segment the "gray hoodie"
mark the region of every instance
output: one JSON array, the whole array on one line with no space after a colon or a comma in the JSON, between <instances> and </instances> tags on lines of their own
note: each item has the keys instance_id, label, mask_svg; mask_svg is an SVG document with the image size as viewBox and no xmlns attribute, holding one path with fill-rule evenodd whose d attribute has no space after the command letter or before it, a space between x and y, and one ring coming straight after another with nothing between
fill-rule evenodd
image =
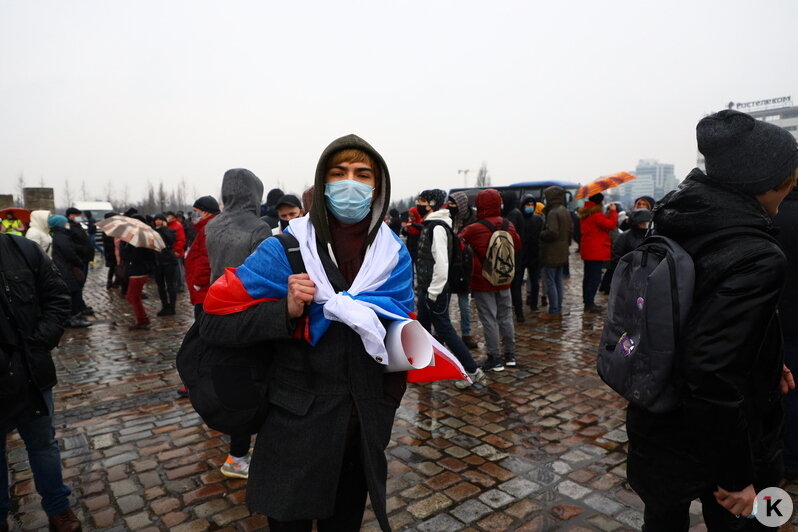
<instances>
[{"instance_id":1,"label":"gray hoodie","mask_svg":"<svg viewBox=\"0 0 798 532\"><path fill-rule=\"evenodd\" d=\"M264 187L260 179L251 171L244 169L231 169L224 174L222 186L222 202L225 209L206 225L206 245L211 267L211 283L223 274L226 267L236 267L242 264L247 257L256 250L262 241L272 235L271 227L258 216Z\"/></svg>"}]
</instances>

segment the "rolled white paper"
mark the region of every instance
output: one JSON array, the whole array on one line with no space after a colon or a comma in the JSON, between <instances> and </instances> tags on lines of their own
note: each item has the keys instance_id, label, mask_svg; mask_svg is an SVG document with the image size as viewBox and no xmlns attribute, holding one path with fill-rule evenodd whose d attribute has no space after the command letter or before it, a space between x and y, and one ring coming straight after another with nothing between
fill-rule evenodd
<instances>
[{"instance_id":1,"label":"rolled white paper","mask_svg":"<svg viewBox=\"0 0 798 532\"><path fill-rule=\"evenodd\" d=\"M433 360L433 348L427 333L417 320L406 320L402 321L396 320L388 326L385 343L389 360L385 372L398 372L427 367Z\"/></svg>"}]
</instances>

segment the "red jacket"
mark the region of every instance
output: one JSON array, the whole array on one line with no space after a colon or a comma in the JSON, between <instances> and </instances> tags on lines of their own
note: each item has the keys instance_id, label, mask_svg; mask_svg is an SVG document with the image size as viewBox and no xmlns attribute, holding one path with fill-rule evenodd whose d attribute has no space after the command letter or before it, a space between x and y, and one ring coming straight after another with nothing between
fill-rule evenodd
<instances>
[{"instance_id":1,"label":"red jacket","mask_svg":"<svg viewBox=\"0 0 798 532\"><path fill-rule=\"evenodd\" d=\"M617 210L611 210L604 215L602 205L587 201L579 211L581 236L580 243L580 252L582 260L597 261L609 261L612 257L612 245L610 232L618 227L618 217Z\"/></svg>"},{"instance_id":2,"label":"red jacket","mask_svg":"<svg viewBox=\"0 0 798 532\"><path fill-rule=\"evenodd\" d=\"M496 291L509 288L510 284L495 287L482 276L482 262L486 255L492 232L481 223L472 223L464 228L460 234L466 244L470 245L474 252L472 272L471 289L478 291ZM500 229L505 219L500 216L501 212L502 199L498 191L494 189L488 189L480 192L476 198L477 218L488 222ZM508 232L511 234L516 251L521 249L521 240L513 224L508 221Z\"/></svg>"},{"instance_id":3,"label":"red jacket","mask_svg":"<svg viewBox=\"0 0 798 532\"><path fill-rule=\"evenodd\" d=\"M421 233L421 229L423 221L423 217L419 213L416 207L412 207L408 209L408 218L409 222L405 229L407 236L419 236Z\"/></svg>"},{"instance_id":4,"label":"red jacket","mask_svg":"<svg viewBox=\"0 0 798 532\"><path fill-rule=\"evenodd\" d=\"M185 254L185 247L186 241L185 230L183 226L177 219L168 222L167 227L175 231L175 242L173 247L173 251L178 258L184 258Z\"/></svg>"},{"instance_id":5,"label":"red jacket","mask_svg":"<svg viewBox=\"0 0 798 532\"><path fill-rule=\"evenodd\" d=\"M208 222L213 219L216 215L212 215L197 222L194 226L196 232L196 236L185 257L185 274L187 286L192 304L203 304L210 285L211 277L211 269L206 246L206 241L205 228Z\"/></svg>"}]
</instances>

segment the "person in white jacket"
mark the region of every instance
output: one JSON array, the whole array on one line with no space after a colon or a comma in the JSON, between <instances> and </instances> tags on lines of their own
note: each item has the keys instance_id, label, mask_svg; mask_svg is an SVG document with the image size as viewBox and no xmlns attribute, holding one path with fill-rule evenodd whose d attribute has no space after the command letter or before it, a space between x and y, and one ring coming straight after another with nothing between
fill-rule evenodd
<instances>
[{"instance_id":1,"label":"person in white jacket","mask_svg":"<svg viewBox=\"0 0 798 532\"><path fill-rule=\"evenodd\" d=\"M445 208L448 195L445 191L438 189L424 190L417 199L417 207L423 218L423 227L418 244L416 293L418 301L417 319L428 331L432 332L431 326L439 337L451 350L475 383L485 380L484 372L476 364L468 348L453 327L449 315L449 307L450 293L448 284L450 260L455 252L460 252L460 241L452 231L452 223L449 211ZM469 385L468 381L456 381L456 386L465 387Z\"/></svg>"},{"instance_id":2,"label":"person in white jacket","mask_svg":"<svg viewBox=\"0 0 798 532\"><path fill-rule=\"evenodd\" d=\"M52 259L52 239L47 221L50 215L50 210L36 210L31 213L30 225L25 237L37 243L45 252Z\"/></svg>"}]
</instances>

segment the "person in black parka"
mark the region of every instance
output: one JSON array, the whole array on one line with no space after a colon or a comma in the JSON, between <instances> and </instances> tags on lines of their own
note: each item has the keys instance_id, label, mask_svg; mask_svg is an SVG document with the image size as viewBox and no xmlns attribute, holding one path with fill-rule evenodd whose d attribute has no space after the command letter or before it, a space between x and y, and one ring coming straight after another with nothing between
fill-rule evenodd
<instances>
[{"instance_id":1,"label":"person in black parka","mask_svg":"<svg viewBox=\"0 0 798 532\"><path fill-rule=\"evenodd\" d=\"M537 202L531 194L527 194L522 198L521 207L524 219L523 226L522 263L528 275L528 286L526 302L533 312L538 310L540 275L540 235L545 221L542 215L536 214Z\"/></svg>"},{"instance_id":2,"label":"person in black parka","mask_svg":"<svg viewBox=\"0 0 798 532\"><path fill-rule=\"evenodd\" d=\"M81 291L84 282L83 271L84 263L78 253L75 242L71 235L67 219L60 215L53 215L48 218L48 224L51 229L52 238L53 261L64 281L71 300L71 314L65 325L74 328L88 327L92 323L82 318Z\"/></svg>"},{"instance_id":3,"label":"person in black parka","mask_svg":"<svg viewBox=\"0 0 798 532\"><path fill-rule=\"evenodd\" d=\"M524 316L522 290L525 268L523 251L524 233L524 217L518 207L519 203L519 198L517 192L510 190L502 192L503 209L502 207L502 216L512 223L520 237L522 244L521 249L515 249L515 274L510 288L513 307L517 321L521 323L525 321Z\"/></svg>"},{"instance_id":4,"label":"person in black parka","mask_svg":"<svg viewBox=\"0 0 798 532\"><path fill-rule=\"evenodd\" d=\"M70 489L63 480L61 455L54 425L53 387L57 384L56 369L50 351L56 347L64 331L64 322L70 317L70 297L59 270L38 245L24 237L0 234L0 531L6 532L10 529L7 518L11 509L7 447L8 434L15 430L24 442L29 466L23 475L32 475L36 490L41 497L41 505L48 518L49 530L56 532L81 532L81 522L70 508ZM66 217L58 216L60 230L65 231ZM63 421L59 419L59 427L63 427ZM70 236L61 234L67 241Z\"/></svg>"},{"instance_id":5,"label":"person in black parka","mask_svg":"<svg viewBox=\"0 0 798 532\"><path fill-rule=\"evenodd\" d=\"M767 487L778 486L782 478L781 433L783 419L782 396L796 385L783 362L781 326L776 307L786 279L787 262L782 248L772 237L773 219L783 198L793 189L798 173L798 147L790 132L737 111L725 110L702 119L697 125L698 146L706 161L707 173L695 168L678 187L659 203L653 215L655 231L684 245L717 235L692 253L695 269L694 300L681 339L673 377L682 389L682 403L673 411L656 414L630 405L627 412L629 447L627 474L630 484L645 503L645 531L680 532L689 529L689 504L700 497L708 531L764 530L753 520L737 518L751 514L756 493Z\"/></svg>"},{"instance_id":6,"label":"person in black parka","mask_svg":"<svg viewBox=\"0 0 798 532\"><path fill-rule=\"evenodd\" d=\"M798 191L793 191L783 202L774 221L779 230L777 237L786 255L789 266L786 285L779 303L779 313L783 324L798 324ZM786 413L784 437L784 459L785 477L789 479L798 478L798 393L790 393L785 398L785 407ZM785 364L794 374L798 374L798 327L788 326L783 329Z\"/></svg>"}]
</instances>

